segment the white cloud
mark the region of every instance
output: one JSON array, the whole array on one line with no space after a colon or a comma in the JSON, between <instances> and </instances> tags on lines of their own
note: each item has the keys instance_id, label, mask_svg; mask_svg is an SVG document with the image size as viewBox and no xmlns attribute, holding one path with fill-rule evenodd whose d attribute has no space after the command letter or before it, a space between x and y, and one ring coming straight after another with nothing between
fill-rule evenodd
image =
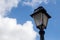
<instances>
[{"instance_id":1,"label":"white cloud","mask_svg":"<svg viewBox=\"0 0 60 40\"><path fill-rule=\"evenodd\" d=\"M22 25L21 24L17 24L17 23L16 19L5 17L7 18L0 17L0 40L35 40L36 36L36 33L33 29L33 25L31 21L28 21Z\"/></svg>"},{"instance_id":2,"label":"white cloud","mask_svg":"<svg viewBox=\"0 0 60 40\"><path fill-rule=\"evenodd\" d=\"M41 6L42 3L46 4L50 3L54 4L58 3L56 1L58 0L27 0L23 1L23 3L24 6L29 6L33 8L37 8L35 7Z\"/></svg>"},{"instance_id":3,"label":"white cloud","mask_svg":"<svg viewBox=\"0 0 60 40\"><path fill-rule=\"evenodd\" d=\"M14 7L18 7L17 6L20 1L21 0L0 0L0 16L2 16L6 15L7 12L12 11L10 10Z\"/></svg>"},{"instance_id":4,"label":"white cloud","mask_svg":"<svg viewBox=\"0 0 60 40\"><path fill-rule=\"evenodd\" d=\"M22 3L25 5L29 5L27 6L35 7L44 2L46 5L48 2L48 0L35 0L29 1L31 0L27 0Z\"/></svg>"},{"instance_id":5,"label":"white cloud","mask_svg":"<svg viewBox=\"0 0 60 40\"><path fill-rule=\"evenodd\" d=\"M14 7L18 7L17 6L20 1L21 0L0 0L0 40L36 40L36 36L37 34L33 29L33 25L31 21L28 21L22 25L21 24L17 24L17 20L13 18L3 17L7 15L6 13L12 11L10 10Z\"/></svg>"}]
</instances>

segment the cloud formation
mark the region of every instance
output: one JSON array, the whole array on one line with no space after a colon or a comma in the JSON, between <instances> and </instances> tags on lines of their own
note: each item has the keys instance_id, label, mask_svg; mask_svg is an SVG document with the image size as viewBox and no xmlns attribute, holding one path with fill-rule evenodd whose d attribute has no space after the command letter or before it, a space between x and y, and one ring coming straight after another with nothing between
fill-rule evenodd
<instances>
[{"instance_id":1,"label":"cloud formation","mask_svg":"<svg viewBox=\"0 0 60 40\"><path fill-rule=\"evenodd\" d=\"M0 0L0 16L5 16L7 12L12 11L10 10L14 7L18 7L17 6L20 1L21 0Z\"/></svg>"},{"instance_id":2,"label":"cloud formation","mask_svg":"<svg viewBox=\"0 0 60 40\"><path fill-rule=\"evenodd\" d=\"M27 0L23 2L23 4L29 6L34 7L42 3L43 3L47 4L48 2L48 0L35 0L29 1L31 0Z\"/></svg>"},{"instance_id":3,"label":"cloud formation","mask_svg":"<svg viewBox=\"0 0 60 40\"><path fill-rule=\"evenodd\" d=\"M22 25L21 24L17 24L17 23L16 19L5 17L7 18L1 18L0 16L0 40L35 40L36 36L36 33L33 29L33 25L31 21L28 21Z\"/></svg>"},{"instance_id":4,"label":"cloud formation","mask_svg":"<svg viewBox=\"0 0 60 40\"><path fill-rule=\"evenodd\" d=\"M3 17L7 15L6 13L12 11L10 10L14 7L18 7L17 6L20 1L21 0L0 0L0 40L35 40L37 33L34 31L32 22L30 21L25 21L27 22L22 25L21 24L17 24L17 20L13 18Z\"/></svg>"}]
</instances>

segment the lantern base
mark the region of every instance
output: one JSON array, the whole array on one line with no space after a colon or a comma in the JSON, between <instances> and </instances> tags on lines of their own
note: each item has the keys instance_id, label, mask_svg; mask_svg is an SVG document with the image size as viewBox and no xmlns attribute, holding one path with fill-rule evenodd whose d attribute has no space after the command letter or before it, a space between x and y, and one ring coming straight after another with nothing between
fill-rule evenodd
<instances>
[{"instance_id":1,"label":"lantern base","mask_svg":"<svg viewBox=\"0 0 60 40\"><path fill-rule=\"evenodd\" d=\"M42 24L36 27L40 30L41 29L46 29L46 27Z\"/></svg>"}]
</instances>

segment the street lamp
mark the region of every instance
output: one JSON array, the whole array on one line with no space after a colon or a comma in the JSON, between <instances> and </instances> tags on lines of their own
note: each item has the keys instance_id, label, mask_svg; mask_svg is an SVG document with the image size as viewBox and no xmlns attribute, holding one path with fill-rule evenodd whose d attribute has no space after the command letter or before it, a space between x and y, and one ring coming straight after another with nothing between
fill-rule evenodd
<instances>
[{"instance_id":1,"label":"street lamp","mask_svg":"<svg viewBox=\"0 0 60 40\"><path fill-rule=\"evenodd\" d=\"M31 14L31 16L35 21L37 27L40 31L39 32L40 36L40 40L44 40L44 36L45 32L44 29L46 29L49 17L50 18L51 18L50 14L49 16L46 10L41 6L39 7L38 8L34 10L33 14Z\"/></svg>"}]
</instances>

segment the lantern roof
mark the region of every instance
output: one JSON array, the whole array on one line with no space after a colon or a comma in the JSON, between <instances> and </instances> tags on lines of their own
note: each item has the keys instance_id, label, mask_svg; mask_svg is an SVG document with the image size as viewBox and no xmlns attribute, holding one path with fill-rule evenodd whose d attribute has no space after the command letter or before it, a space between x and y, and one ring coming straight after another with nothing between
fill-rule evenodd
<instances>
[{"instance_id":1,"label":"lantern roof","mask_svg":"<svg viewBox=\"0 0 60 40\"><path fill-rule=\"evenodd\" d=\"M51 17L47 12L42 6L39 6L38 8L34 10L33 14L31 14L31 18L32 17L38 13L40 12L45 14L48 18L52 18Z\"/></svg>"}]
</instances>

